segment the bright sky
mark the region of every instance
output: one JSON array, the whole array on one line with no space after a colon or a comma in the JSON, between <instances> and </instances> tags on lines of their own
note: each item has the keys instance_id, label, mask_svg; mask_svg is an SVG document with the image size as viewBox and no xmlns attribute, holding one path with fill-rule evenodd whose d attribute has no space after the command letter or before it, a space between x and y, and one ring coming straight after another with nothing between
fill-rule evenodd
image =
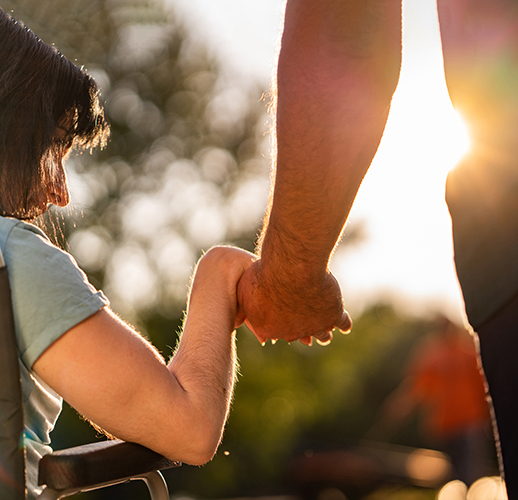
<instances>
[{"instance_id":1,"label":"bright sky","mask_svg":"<svg viewBox=\"0 0 518 500\"><path fill-rule=\"evenodd\" d=\"M441 310L457 317L461 316L462 303L453 265L450 220L444 200L445 175L459 156L464 137L457 117L451 108L442 75L442 63L434 0L405 0L405 47L403 72L383 141L372 166L362 186L350 218L350 224L362 223L367 237L355 246L339 250L333 259L333 269L341 284L348 307L354 313L376 298L389 297L415 310ZM235 81L256 81L267 86L274 65L284 0L169 0L192 26L194 30L213 50Z\"/></svg>"}]
</instances>

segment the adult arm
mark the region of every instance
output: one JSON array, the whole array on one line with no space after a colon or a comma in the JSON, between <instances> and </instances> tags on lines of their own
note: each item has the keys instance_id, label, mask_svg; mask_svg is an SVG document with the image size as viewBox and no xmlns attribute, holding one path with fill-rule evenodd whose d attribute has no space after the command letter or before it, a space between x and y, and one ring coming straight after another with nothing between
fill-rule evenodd
<instances>
[{"instance_id":1,"label":"adult arm","mask_svg":"<svg viewBox=\"0 0 518 500\"><path fill-rule=\"evenodd\" d=\"M118 438L144 445L172 459L199 466L211 459L219 444L228 412L234 382L235 348L234 332L237 306L236 291L237 282L254 257L243 251L225 247L212 249L199 262L192 286L185 323L177 351L168 365L150 344L106 308L96 313L67 332L50 346L34 363L33 369L44 381L78 411L90 420Z\"/></svg>"},{"instance_id":2,"label":"adult arm","mask_svg":"<svg viewBox=\"0 0 518 500\"><path fill-rule=\"evenodd\" d=\"M247 317L247 323L259 339L282 338L289 341L301 338L308 344L312 335L324 341L329 340L334 326L346 331L351 328L351 321L344 309L339 285L329 270L330 257L339 239L360 184L377 150L387 118L392 96L397 84L401 61L401 0L288 0L277 73L275 180L259 250L261 259L248 270L239 284L239 296Z\"/></svg>"}]
</instances>

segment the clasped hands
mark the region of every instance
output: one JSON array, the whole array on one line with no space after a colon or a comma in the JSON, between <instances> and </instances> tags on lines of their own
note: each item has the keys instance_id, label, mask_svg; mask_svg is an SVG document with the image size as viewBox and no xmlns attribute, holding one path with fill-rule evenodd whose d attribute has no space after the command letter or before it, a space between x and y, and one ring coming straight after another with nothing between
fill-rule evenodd
<instances>
[{"instance_id":1,"label":"clasped hands","mask_svg":"<svg viewBox=\"0 0 518 500\"><path fill-rule=\"evenodd\" d=\"M238 323L244 322L262 344L268 339L282 339L289 342L299 340L304 344L311 345L313 337L321 344L328 344L332 339L332 332L335 327L344 333L351 331L352 323L350 316L344 309L340 287L334 276L328 271L318 276L292 275L266 268L259 258L245 271L238 284Z\"/></svg>"}]
</instances>

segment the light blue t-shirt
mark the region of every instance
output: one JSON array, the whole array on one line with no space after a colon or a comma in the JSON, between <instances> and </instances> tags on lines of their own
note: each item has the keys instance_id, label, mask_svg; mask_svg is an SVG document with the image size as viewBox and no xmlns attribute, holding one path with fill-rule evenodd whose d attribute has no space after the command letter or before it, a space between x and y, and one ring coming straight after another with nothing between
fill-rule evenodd
<instances>
[{"instance_id":1,"label":"light blue t-shirt","mask_svg":"<svg viewBox=\"0 0 518 500\"><path fill-rule=\"evenodd\" d=\"M69 330L105 306L109 303L103 293L95 289L70 255L54 246L40 229L31 224L13 219L0 217L0 245L7 267L12 296L15 328L19 351L24 407L26 460L28 497L32 499L37 491L37 464L42 455L51 452L49 435L61 410L63 400L31 370L33 364L52 343Z\"/></svg>"}]
</instances>

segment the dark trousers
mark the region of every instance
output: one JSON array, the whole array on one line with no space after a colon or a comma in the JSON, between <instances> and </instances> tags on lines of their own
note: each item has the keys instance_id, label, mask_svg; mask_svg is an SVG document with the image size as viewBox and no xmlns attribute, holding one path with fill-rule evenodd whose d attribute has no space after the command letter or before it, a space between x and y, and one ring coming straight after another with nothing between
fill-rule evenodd
<instances>
[{"instance_id":1,"label":"dark trousers","mask_svg":"<svg viewBox=\"0 0 518 500\"><path fill-rule=\"evenodd\" d=\"M518 295L513 300L477 330L481 360L492 401L496 426L495 432L498 446L501 452L501 464L505 478L509 500L518 500Z\"/></svg>"}]
</instances>

